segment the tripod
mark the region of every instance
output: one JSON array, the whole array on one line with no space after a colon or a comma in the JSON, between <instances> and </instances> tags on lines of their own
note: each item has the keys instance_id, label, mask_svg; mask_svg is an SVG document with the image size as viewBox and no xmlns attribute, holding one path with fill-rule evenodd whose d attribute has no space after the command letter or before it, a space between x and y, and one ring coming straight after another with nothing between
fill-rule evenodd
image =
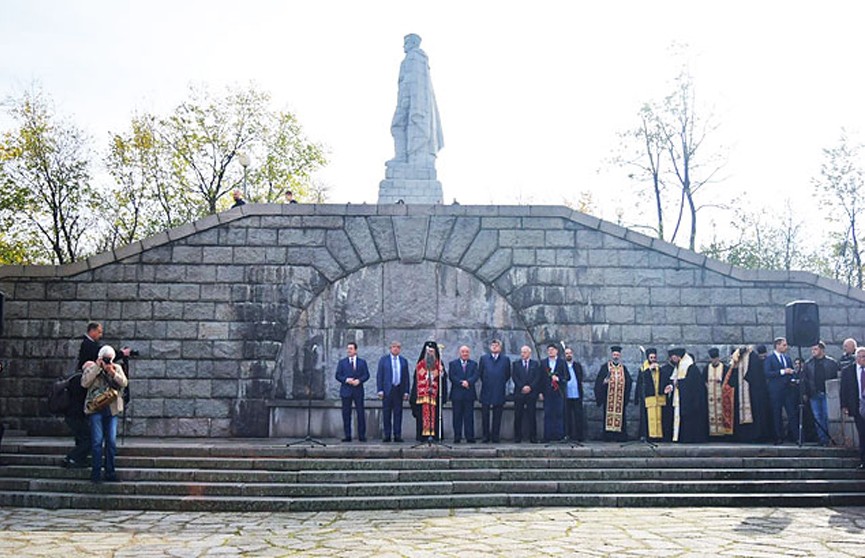
<instances>
[{"instance_id":1,"label":"tripod","mask_svg":"<svg viewBox=\"0 0 865 558\"><path fill-rule=\"evenodd\" d=\"M306 436L302 439L290 442L286 444L286 447L290 447L303 444L310 444L310 447L314 447L318 446L325 447L328 445L322 441L311 436L311 421L312 379L312 374L310 373L307 378L306 392L307 398L307 427Z\"/></svg>"}]
</instances>

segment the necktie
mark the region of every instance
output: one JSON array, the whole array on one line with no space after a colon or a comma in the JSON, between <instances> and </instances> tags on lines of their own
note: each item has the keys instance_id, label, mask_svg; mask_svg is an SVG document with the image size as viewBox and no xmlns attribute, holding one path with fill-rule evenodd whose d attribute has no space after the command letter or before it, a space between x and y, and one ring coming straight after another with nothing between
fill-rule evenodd
<instances>
[{"instance_id":1,"label":"necktie","mask_svg":"<svg viewBox=\"0 0 865 558\"><path fill-rule=\"evenodd\" d=\"M462 361L462 370L464 374L466 371L466 362L464 361Z\"/></svg>"},{"instance_id":2,"label":"necktie","mask_svg":"<svg viewBox=\"0 0 865 558\"><path fill-rule=\"evenodd\" d=\"M353 371L356 371L356 365L355 360L353 357L351 360L351 364Z\"/></svg>"},{"instance_id":3,"label":"necktie","mask_svg":"<svg viewBox=\"0 0 865 558\"><path fill-rule=\"evenodd\" d=\"M528 361L523 361L524 367L527 373L528 369Z\"/></svg>"},{"instance_id":4,"label":"necktie","mask_svg":"<svg viewBox=\"0 0 865 558\"><path fill-rule=\"evenodd\" d=\"M393 385L399 385L401 380L400 376L400 372L399 363L397 357L393 357L392 362L393 377L392 379Z\"/></svg>"}]
</instances>

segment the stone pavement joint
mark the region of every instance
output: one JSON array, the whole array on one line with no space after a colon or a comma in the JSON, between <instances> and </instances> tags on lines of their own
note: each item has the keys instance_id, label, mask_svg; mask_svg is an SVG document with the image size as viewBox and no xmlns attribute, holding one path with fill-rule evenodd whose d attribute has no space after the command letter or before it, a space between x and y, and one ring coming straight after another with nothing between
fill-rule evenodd
<instances>
[{"instance_id":1,"label":"stone pavement joint","mask_svg":"<svg viewBox=\"0 0 865 558\"><path fill-rule=\"evenodd\" d=\"M854 557L865 555L865 507L839 508L609 508L571 508L418 510L297 513L208 513L56 510L0 508L0 555L20 557L144 557L189 558L231 556L381 556L391 557L574 556L661 556L680 558L695 556L745 556L753 558L787 556Z\"/></svg>"}]
</instances>

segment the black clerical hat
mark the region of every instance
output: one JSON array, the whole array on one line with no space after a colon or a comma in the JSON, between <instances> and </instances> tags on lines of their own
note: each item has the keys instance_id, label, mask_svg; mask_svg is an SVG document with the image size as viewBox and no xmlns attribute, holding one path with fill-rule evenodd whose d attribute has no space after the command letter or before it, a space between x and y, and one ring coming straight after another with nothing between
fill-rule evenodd
<instances>
[{"instance_id":1,"label":"black clerical hat","mask_svg":"<svg viewBox=\"0 0 865 558\"><path fill-rule=\"evenodd\" d=\"M767 347L763 344L758 344L756 348L756 352L759 354L766 354L767 352Z\"/></svg>"},{"instance_id":2,"label":"black clerical hat","mask_svg":"<svg viewBox=\"0 0 865 558\"><path fill-rule=\"evenodd\" d=\"M719 349L714 347L709 349L708 353L709 357L714 359L719 357Z\"/></svg>"},{"instance_id":3,"label":"black clerical hat","mask_svg":"<svg viewBox=\"0 0 865 558\"><path fill-rule=\"evenodd\" d=\"M653 355L657 355L657 349L655 348L648 348L646 351L646 356Z\"/></svg>"},{"instance_id":4,"label":"black clerical hat","mask_svg":"<svg viewBox=\"0 0 865 558\"><path fill-rule=\"evenodd\" d=\"M686 352L685 348L675 348L668 350L668 357L677 356L681 358L685 356Z\"/></svg>"},{"instance_id":5,"label":"black clerical hat","mask_svg":"<svg viewBox=\"0 0 865 558\"><path fill-rule=\"evenodd\" d=\"M619 345L614 345L610 347L610 351L613 352L620 352L622 351L622 347Z\"/></svg>"}]
</instances>

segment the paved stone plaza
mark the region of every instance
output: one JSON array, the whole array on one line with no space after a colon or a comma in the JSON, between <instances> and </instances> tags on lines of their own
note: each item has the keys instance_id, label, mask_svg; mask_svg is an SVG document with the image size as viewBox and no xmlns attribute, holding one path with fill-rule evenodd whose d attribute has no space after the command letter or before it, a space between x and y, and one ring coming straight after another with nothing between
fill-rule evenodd
<instances>
[{"instance_id":1,"label":"paved stone plaza","mask_svg":"<svg viewBox=\"0 0 865 558\"><path fill-rule=\"evenodd\" d=\"M267 556L305 555L314 556L541 556L555 555L688 557L693 556L737 556L760 557L795 556L846 557L865 556L865 507L851 508L680 508L667 511L649 508L632 509L584 508L433 510L392 512L266 513L200 513L118 512L24 509L0 509L0 555L12 557L41 556L61 557L88 556L132 557Z\"/></svg>"}]
</instances>

